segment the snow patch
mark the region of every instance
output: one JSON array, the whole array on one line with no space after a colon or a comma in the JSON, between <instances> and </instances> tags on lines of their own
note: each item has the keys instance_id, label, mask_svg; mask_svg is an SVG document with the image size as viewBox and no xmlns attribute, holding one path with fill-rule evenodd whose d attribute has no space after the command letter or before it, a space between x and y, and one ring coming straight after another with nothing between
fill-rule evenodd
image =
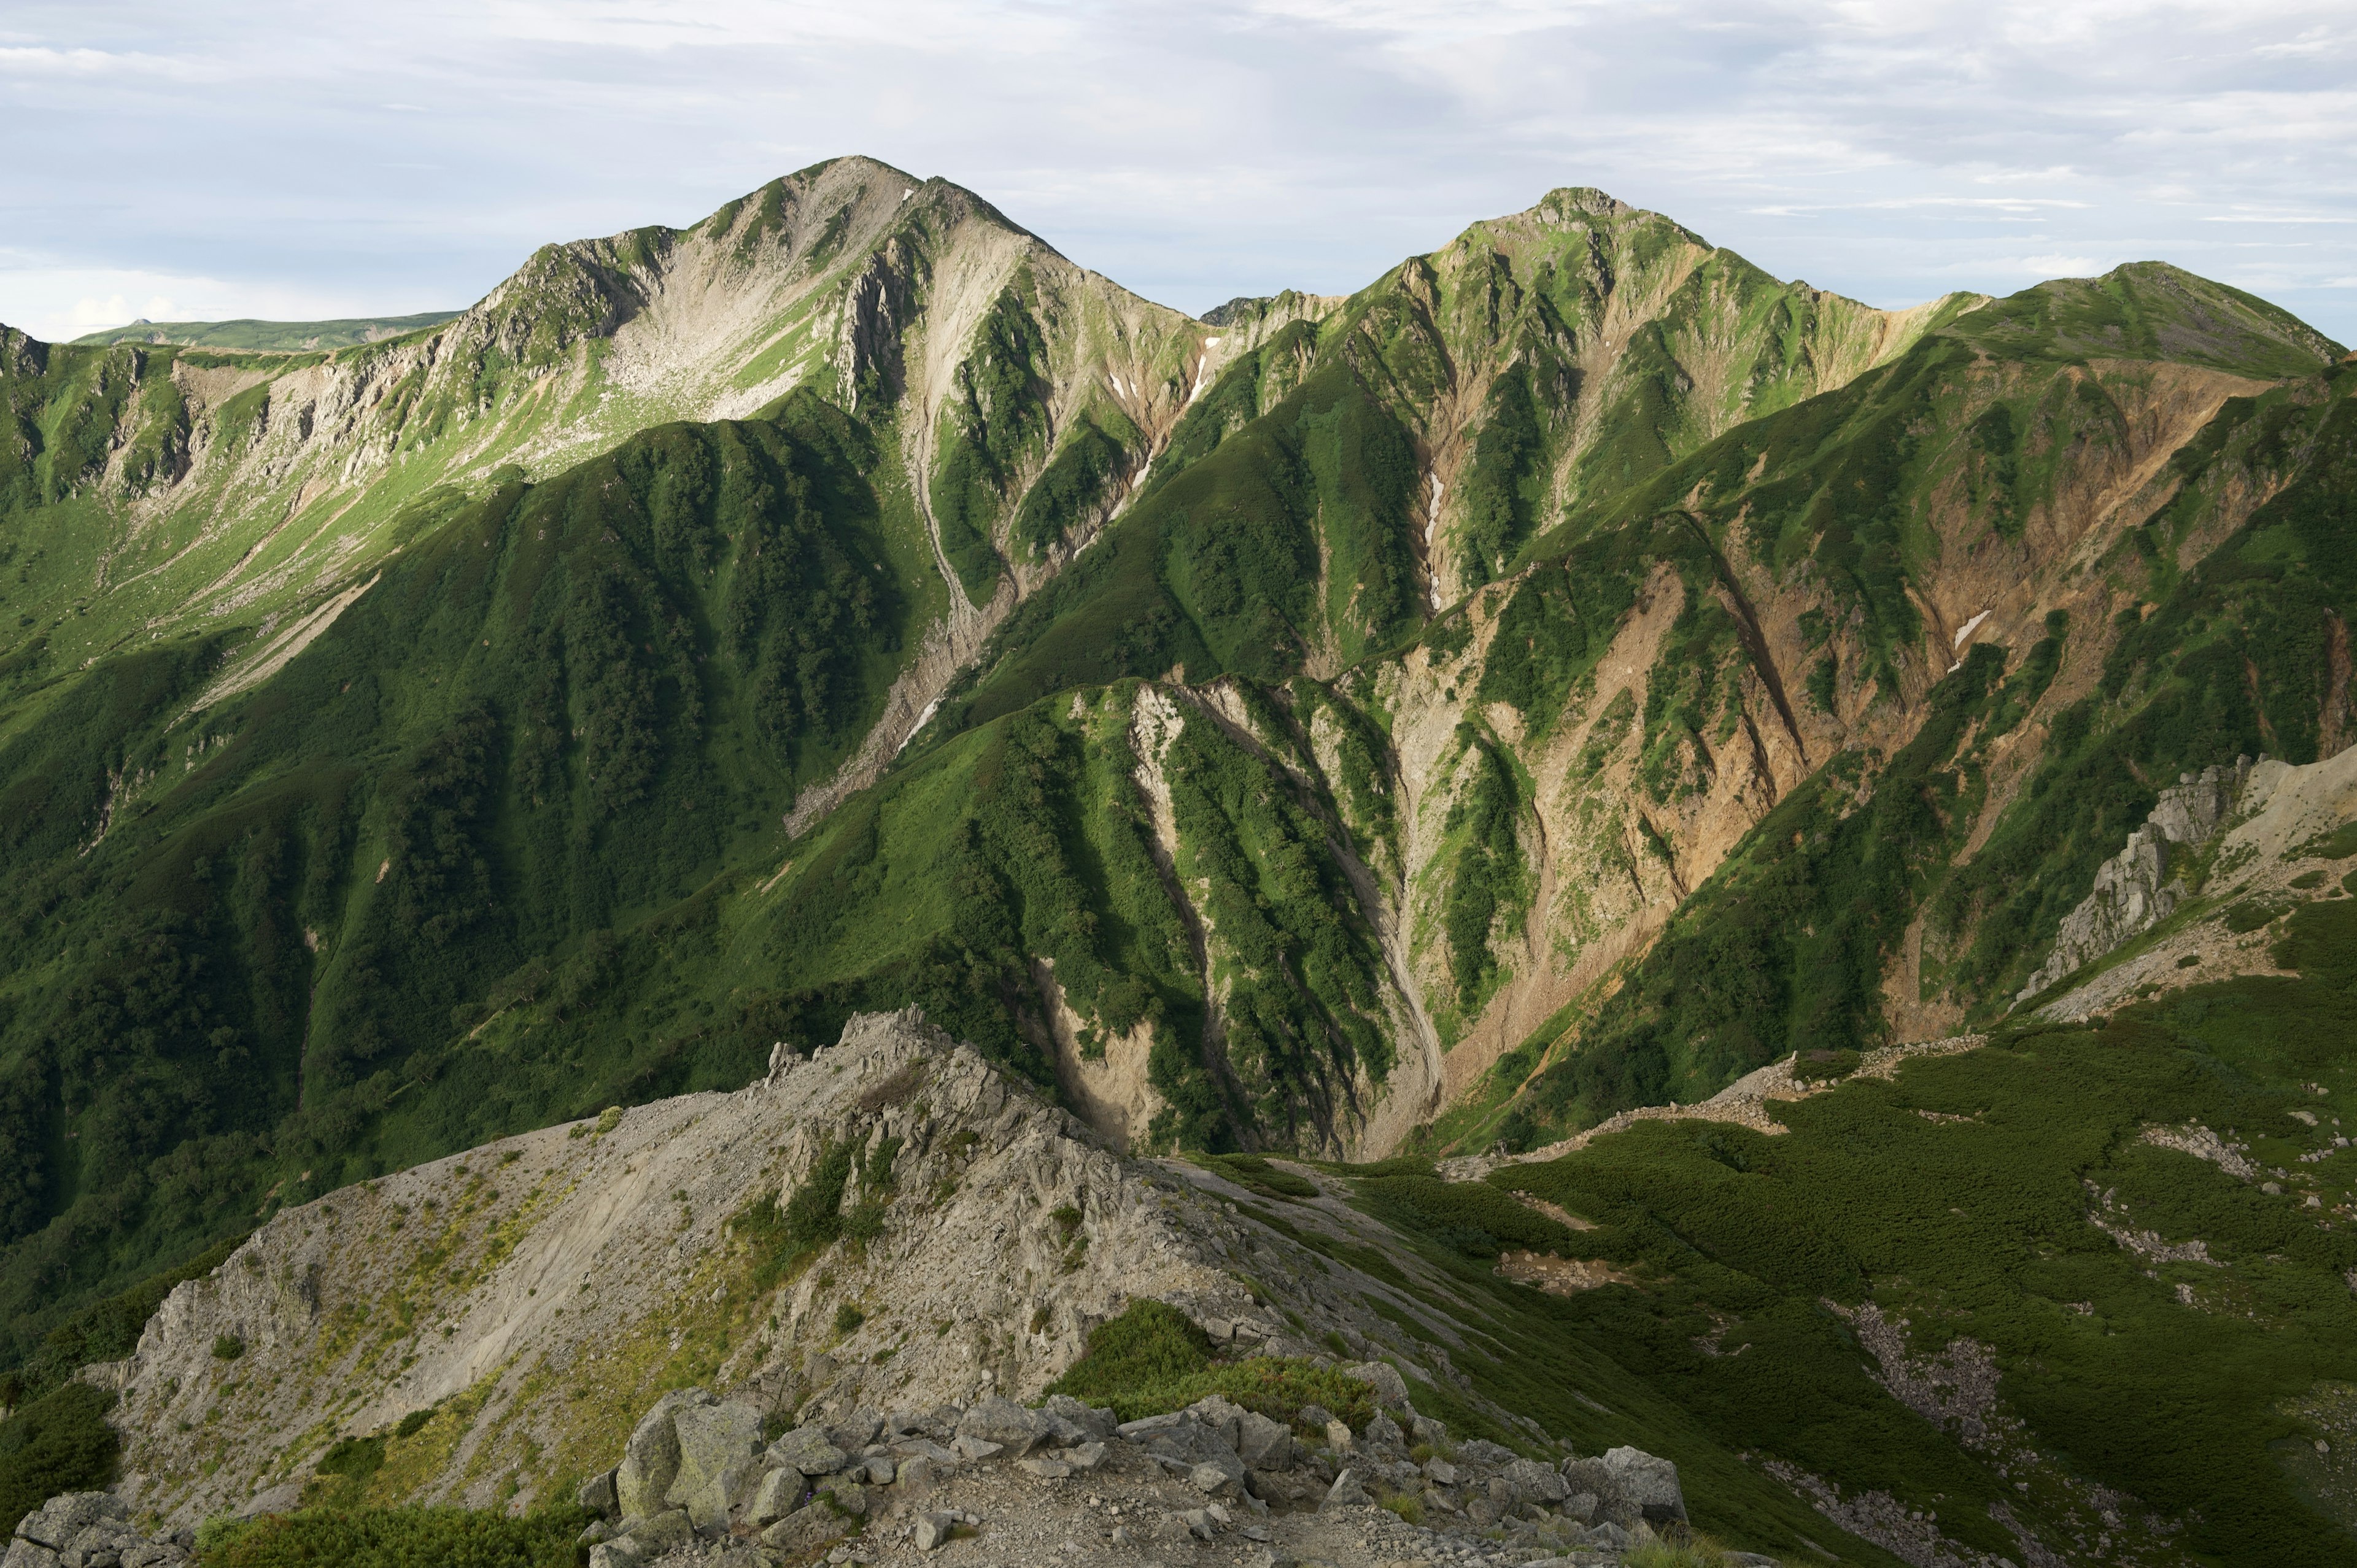
<instances>
[{"instance_id":1,"label":"snow patch","mask_svg":"<svg viewBox=\"0 0 2357 1568\"><path fill-rule=\"evenodd\" d=\"M1990 617L1991 611L1984 610L1971 618L1953 634L1952 650L1959 650L1976 629Z\"/></svg>"}]
</instances>

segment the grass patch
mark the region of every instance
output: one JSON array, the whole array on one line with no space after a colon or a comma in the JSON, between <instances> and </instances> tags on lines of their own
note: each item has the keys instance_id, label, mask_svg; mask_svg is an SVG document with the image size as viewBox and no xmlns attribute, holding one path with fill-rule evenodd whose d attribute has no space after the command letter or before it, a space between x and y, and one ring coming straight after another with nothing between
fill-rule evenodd
<instances>
[{"instance_id":1,"label":"grass patch","mask_svg":"<svg viewBox=\"0 0 2357 1568\"><path fill-rule=\"evenodd\" d=\"M498 1512L455 1508L312 1509L209 1529L197 1558L199 1568L314 1568L326 1563L346 1568L574 1568L580 1558L575 1542L589 1516L567 1505L514 1518Z\"/></svg>"},{"instance_id":2,"label":"grass patch","mask_svg":"<svg viewBox=\"0 0 2357 1568\"><path fill-rule=\"evenodd\" d=\"M1360 1430L1373 1418L1375 1408L1370 1386L1332 1369L1302 1359L1260 1357L1236 1361L1215 1361L1208 1336L1180 1311L1151 1299L1134 1302L1127 1311L1090 1332L1086 1354L1048 1391L1112 1408L1124 1422L1185 1408L1214 1393L1289 1425L1297 1423L1303 1405L1320 1405Z\"/></svg>"},{"instance_id":3,"label":"grass patch","mask_svg":"<svg viewBox=\"0 0 2357 1568\"><path fill-rule=\"evenodd\" d=\"M1266 1159L1250 1154L1199 1155L1196 1161L1204 1168L1260 1196L1288 1200L1318 1197L1320 1190L1309 1179L1274 1165Z\"/></svg>"}]
</instances>

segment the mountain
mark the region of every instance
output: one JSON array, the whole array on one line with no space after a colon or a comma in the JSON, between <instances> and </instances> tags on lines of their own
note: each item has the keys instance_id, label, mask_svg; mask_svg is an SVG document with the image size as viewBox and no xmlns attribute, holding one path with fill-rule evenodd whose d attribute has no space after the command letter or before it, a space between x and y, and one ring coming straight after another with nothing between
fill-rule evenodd
<instances>
[{"instance_id":1,"label":"mountain","mask_svg":"<svg viewBox=\"0 0 2357 1568\"><path fill-rule=\"evenodd\" d=\"M306 322L261 321L248 318L214 322L154 322L141 317L124 327L90 333L73 340L76 346L107 346L134 343L283 352L340 349L408 335L442 326L460 313L444 310L401 317L350 318Z\"/></svg>"},{"instance_id":2,"label":"mountain","mask_svg":"<svg viewBox=\"0 0 2357 1568\"><path fill-rule=\"evenodd\" d=\"M90 1312L285 1208L602 1108L746 1086L868 1014L913 1006L1127 1156L1295 1156L1358 1184L1395 1169L1573 1216L1582 1288L1521 1304L1606 1358L1721 1455L1774 1455L1776 1486L1900 1561L1976 1563L2027 1552L1993 1503L2061 1561L2326 1561L2351 1518L2337 1469L2266 1445L2328 1427L2356 1339L2334 1151L2344 835L2357 428L2344 350L2263 301L2158 263L1889 313L1771 277L1661 216L1566 188L1338 298L1287 293L1186 318L1078 267L967 191L849 157L776 181L695 225L545 247L469 311L406 337L300 353L0 339L0 1354L42 1383L88 1354ZM1497 1253L1447 1217L1458 1194L1398 1232L1494 1281ZM1910 1546L1902 1522L1963 1495L1989 1526ZM2169 1457L2197 1426L2240 1445L2215 1474ZM2112 1437L2100 1412L2181 1398L2137 1440ZM2096 1524L2116 1494L2149 1512L2132 1552ZM2222 1381L2158 1385L2130 1368L2208 1361ZM1483 1395L1559 1434L1569 1413ZM1985 1362L2003 1395L1950 1395Z\"/></svg>"}]
</instances>

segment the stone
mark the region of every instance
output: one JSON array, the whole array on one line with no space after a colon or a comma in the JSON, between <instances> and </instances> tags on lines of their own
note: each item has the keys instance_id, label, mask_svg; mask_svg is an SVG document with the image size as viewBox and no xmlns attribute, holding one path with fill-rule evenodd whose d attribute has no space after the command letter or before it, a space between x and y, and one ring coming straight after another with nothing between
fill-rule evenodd
<instances>
[{"instance_id":1,"label":"stone","mask_svg":"<svg viewBox=\"0 0 2357 1568\"><path fill-rule=\"evenodd\" d=\"M1108 1453L1106 1445L1103 1441L1092 1441L1066 1451L1061 1456L1066 1463L1079 1472L1093 1472L1104 1465Z\"/></svg>"},{"instance_id":2,"label":"stone","mask_svg":"<svg viewBox=\"0 0 2357 1568\"><path fill-rule=\"evenodd\" d=\"M1486 1529L1497 1523L1506 1514L1501 1506L1486 1496L1477 1496L1468 1500L1463 1510L1478 1527Z\"/></svg>"},{"instance_id":3,"label":"stone","mask_svg":"<svg viewBox=\"0 0 2357 1568\"><path fill-rule=\"evenodd\" d=\"M862 1407L826 1427L828 1442L848 1453L856 1452L877 1441L884 1432L885 1417L874 1410Z\"/></svg>"},{"instance_id":4,"label":"stone","mask_svg":"<svg viewBox=\"0 0 2357 1568\"><path fill-rule=\"evenodd\" d=\"M977 1462L998 1456L1006 1451L1002 1444L970 1434L961 1434L954 1441L952 1445L960 1458L972 1462Z\"/></svg>"},{"instance_id":5,"label":"stone","mask_svg":"<svg viewBox=\"0 0 2357 1568\"><path fill-rule=\"evenodd\" d=\"M1581 1491L1573 1493L1559 1504L1557 1510L1566 1517L1582 1524L1589 1523L1596 1518L1600 1499L1592 1492Z\"/></svg>"},{"instance_id":6,"label":"stone","mask_svg":"<svg viewBox=\"0 0 2357 1568\"><path fill-rule=\"evenodd\" d=\"M813 1501L764 1529L758 1537L764 1545L789 1555L809 1553L841 1539L853 1530L856 1520L822 1501Z\"/></svg>"},{"instance_id":7,"label":"stone","mask_svg":"<svg viewBox=\"0 0 2357 1568\"><path fill-rule=\"evenodd\" d=\"M930 1484L934 1475L934 1462L927 1456L918 1455L904 1460L899 1465L896 1474L897 1484L904 1487L921 1487Z\"/></svg>"},{"instance_id":8,"label":"stone","mask_svg":"<svg viewBox=\"0 0 2357 1568\"><path fill-rule=\"evenodd\" d=\"M1446 1460L1436 1456L1425 1462L1422 1472L1434 1482L1441 1486L1455 1486L1458 1479L1458 1472L1456 1466Z\"/></svg>"},{"instance_id":9,"label":"stone","mask_svg":"<svg viewBox=\"0 0 2357 1568\"><path fill-rule=\"evenodd\" d=\"M870 1499L865 1487L859 1485L838 1480L838 1484L824 1490L823 1494L835 1509L855 1518L865 1518L870 1509Z\"/></svg>"},{"instance_id":10,"label":"stone","mask_svg":"<svg viewBox=\"0 0 2357 1568\"><path fill-rule=\"evenodd\" d=\"M1213 1433L1231 1452L1240 1452L1240 1424L1246 1412L1222 1396L1214 1395L1195 1402L1186 1412Z\"/></svg>"},{"instance_id":11,"label":"stone","mask_svg":"<svg viewBox=\"0 0 2357 1568\"><path fill-rule=\"evenodd\" d=\"M866 1485L884 1486L892 1484L896 1478L898 1465L896 1458L888 1454L869 1456L862 1466L854 1466L843 1473L856 1481L864 1479Z\"/></svg>"},{"instance_id":12,"label":"stone","mask_svg":"<svg viewBox=\"0 0 2357 1568\"><path fill-rule=\"evenodd\" d=\"M576 1491L576 1501L583 1509L601 1519L614 1518L619 1512L616 1487L616 1471L609 1469L586 1480Z\"/></svg>"},{"instance_id":13,"label":"stone","mask_svg":"<svg viewBox=\"0 0 2357 1568\"><path fill-rule=\"evenodd\" d=\"M1405 1383L1400 1373L1387 1362L1369 1361L1347 1366L1340 1369L1344 1375L1368 1383L1373 1390L1379 1405L1391 1410L1409 1409L1409 1397Z\"/></svg>"},{"instance_id":14,"label":"stone","mask_svg":"<svg viewBox=\"0 0 2357 1568\"><path fill-rule=\"evenodd\" d=\"M955 1521L950 1514L938 1511L929 1511L920 1516L914 1526L913 1541L920 1551L931 1552L948 1542L955 1527Z\"/></svg>"},{"instance_id":15,"label":"stone","mask_svg":"<svg viewBox=\"0 0 2357 1568\"><path fill-rule=\"evenodd\" d=\"M1468 1440L1458 1446L1457 1455L1459 1462L1487 1467L1500 1467L1511 1463L1520 1456L1515 1452L1498 1444L1477 1438Z\"/></svg>"},{"instance_id":16,"label":"stone","mask_svg":"<svg viewBox=\"0 0 2357 1568\"><path fill-rule=\"evenodd\" d=\"M791 1512L802 1504L807 1481L799 1470L788 1466L770 1470L758 1484L747 1518L757 1527L765 1527Z\"/></svg>"},{"instance_id":17,"label":"stone","mask_svg":"<svg viewBox=\"0 0 2357 1568\"><path fill-rule=\"evenodd\" d=\"M1208 1510L1201 1509L1184 1510L1177 1516L1194 1538L1206 1541L1213 1541L1216 1531L1215 1522Z\"/></svg>"},{"instance_id":18,"label":"stone","mask_svg":"<svg viewBox=\"0 0 2357 1568\"><path fill-rule=\"evenodd\" d=\"M1627 1445L1607 1451L1600 1462L1617 1481L1623 1495L1637 1508L1646 1520L1652 1523L1686 1522L1687 1515L1674 1463Z\"/></svg>"},{"instance_id":19,"label":"stone","mask_svg":"<svg viewBox=\"0 0 2357 1568\"><path fill-rule=\"evenodd\" d=\"M1119 1424L1116 1429L1118 1436L1134 1443L1143 1443L1155 1434L1171 1432L1189 1423L1189 1418L1183 1412L1173 1412Z\"/></svg>"},{"instance_id":20,"label":"stone","mask_svg":"<svg viewBox=\"0 0 2357 1568\"><path fill-rule=\"evenodd\" d=\"M1242 1492L1244 1475L1241 1461L1236 1461L1232 1470L1211 1462L1195 1464L1187 1474L1189 1483L1208 1496L1222 1498L1237 1496Z\"/></svg>"},{"instance_id":21,"label":"stone","mask_svg":"<svg viewBox=\"0 0 2357 1568\"><path fill-rule=\"evenodd\" d=\"M1380 1412L1368 1423L1364 1435L1369 1445L1380 1450L1397 1450L1405 1447L1405 1434L1389 1416Z\"/></svg>"},{"instance_id":22,"label":"stone","mask_svg":"<svg viewBox=\"0 0 2357 1568\"><path fill-rule=\"evenodd\" d=\"M1448 1430L1445 1423L1419 1414L1409 1417L1408 1429L1417 1443L1438 1447L1447 1445L1448 1439Z\"/></svg>"},{"instance_id":23,"label":"stone","mask_svg":"<svg viewBox=\"0 0 2357 1568\"><path fill-rule=\"evenodd\" d=\"M625 1539L592 1545L588 1555L588 1568L639 1568L643 1560L630 1541Z\"/></svg>"},{"instance_id":24,"label":"stone","mask_svg":"<svg viewBox=\"0 0 2357 1568\"><path fill-rule=\"evenodd\" d=\"M1606 1551L1623 1552L1631 1546L1633 1539L1629 1532L1616 1524L1606 1522L1595 1526L1587 1530L1587 1544Z\"/></svg>"},{"instance_id":25,"label":"stone","mask_svg":"<svg viewBox=\"0 0 2357 1568\"><path fill-rule=\"evenodd\" d=\"M1041 1407L1042 1413L1051 1418L1068 1422L1081 1429L1089 1440L1101 1442L1110 1440L1117 1434L1119 1423L1114 1411L1090 1406L1070 1396L1061 1394L1049 1397Z\"/></svg>"},{"instance_id":26,"label":"stone","mask_svg":"<svg viewBox=\"0 0 2357 1568\"><path fill-rule=\"evenodd\" d=\"M1254 1412L1241 1412L1233 1448L1246 1466L1254 1469L1283 1469L1292 1462L1293 1437L1286 1424Z\"/></svg>"},{"instance_id":27,"label":"stone","mask_svg":"<svg viewBox=\"0 0 2357 1568\"><path fill-rule=\"evenodd\" d=\"M1320 1511L1365 1503L1370 1500L1356 1470L1345 1467L1338 1476L1319 1506Z\"/></svg>"},{"instance_id":28,"label":"stone","mask_svg":"<svg viewBox=\"0 0 2357 1568\"><path fill-rule=\"evenodd\" d=\"M685 1510L674 1509L656 1513L642 1520L632 1528L625 1538L643 1559L651 1559L690 1544L696 1537Z\"/></svg>"},{"instance_id":29,"label":"stone","mask_svg":"<svg viewBox=\"0 0 2357 1568\"><path fill-rule=\"evenodd\" d=\"M1515 1501L1555 1504L1572 1494L1570 1486L1564 1477L1553 1468L1527 1459L1517 1459L1506 1466L1501 1477L1511 1488Z\"/></svg>"},{"instance_id":30,"label":"stone","mask_svg":"<svg viewBox=\"0 0 2357 1568\"><path fill-rule=\"evenodd\" d=\"M1314 1430L1325 1428L1335 1420L1334 1414L1317 1403L1305 1403L1299 1408L1298 1423Z\"/></svg>"},{"instance_id":31,"label":"stone","mask_svg":"<svg viewBox=\"0 0 2357 1568\"><path fill-rule=\"evenodd\" d=\"M848 1462L849 1455L830 1441L824 1430L814 1424L806 1424L789 1431L770 1445L765 1457L771 1465L791 1468L804 1475L813 1477L834 1474Z\"/></svg>"},{"instance_id":32,"label":"stone","mask_svg":"<svg viewBox=\"0 0 2357 1568\"><path fill-rule=\"evenodd\" d=\"M961 1418L955 1430L960 1440L970 1438L994 1445L1018 1458L1045 1443L1050 1435L1050 1422L1048 1416L995 1394L980 1401Z\"/></svg>"},{"instance_id":33,"label":"stone","mask_svg":"<svg viewBox=\"0 0 2357 1568\"><path fill-rule=\"evenodd\" d=\"M1071 1465L1060 1459L1039 1455L1026 1456L1017 1462L1018 1468L1039 1479L1062 1479L1070 1477L1073 1472Z\"/></svg>"},{"instance_id":34,"label":"stone","mask_svg":"<svg viewBox=\"0 0 2357 1568\"><path fill-rule=\"evenodd\" d=\"M1329 1446L1340 1453L1348 1453L1354 1445L1353 1435L1348 1424L1339 1419L1329 1419L1324 1425Z\"/></svg>"},{"instance_id":35,"label":"stone","mask_svg":"<svg viewBox=\"0 0 2357 1568\"><path fill-rule=\"evenodd\" d=\"M678 1439L673 1418L677 1411L694 1402L686 1397L703 1391L680 1391L665 1395L635 1424L616 1473L617 1507L623 1517L648 1517L663 1510L667 1495L678 1473L680 1455Z\"/></svg>"},{"instance_id":36,"label":"stone","mask_svg":"<svg viewBox=\"0 0 2357 1568\"><path fill-rule=\"evenodd\" d=\"M759 1413L748 1404L728 1402L689 1407L673 1413L673 1427L680 1456L679 1466L672 1489L675 1501L691 1492L697 1491L753 1458L761 1449Z\"/></svg>"}]
</instances>

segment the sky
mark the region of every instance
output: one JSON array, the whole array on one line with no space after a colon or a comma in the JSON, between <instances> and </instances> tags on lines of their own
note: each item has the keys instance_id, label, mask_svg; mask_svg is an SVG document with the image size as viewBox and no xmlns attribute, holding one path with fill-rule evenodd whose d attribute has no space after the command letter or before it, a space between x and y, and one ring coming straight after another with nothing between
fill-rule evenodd
<instances>
[{"instance_id":1,"label":"sky","mask_svg":"<svg viewBox=\"0 0 2357 1568\"><path fill-rule=\"evenodd\" d=\"M683 226L770 178L837 154L861 153L971 188L1075 261L1188 311L1286 287L1347 293L1480 219L1525 209L1555 186L1592 185L1674 219L1771 271L1889 307L1964 288L1996 294L2156 257L2267 296L2342 342L2357 344L2357 5L2267 1L2168 5L2049 0L1187 0L1186 4L862 0L817 5L665 0L378 0L372 5L0 0L0 320L53 341L129 320L389 315L469 305L543 243L658 222Z\"/></svg>"}]
</instances>

